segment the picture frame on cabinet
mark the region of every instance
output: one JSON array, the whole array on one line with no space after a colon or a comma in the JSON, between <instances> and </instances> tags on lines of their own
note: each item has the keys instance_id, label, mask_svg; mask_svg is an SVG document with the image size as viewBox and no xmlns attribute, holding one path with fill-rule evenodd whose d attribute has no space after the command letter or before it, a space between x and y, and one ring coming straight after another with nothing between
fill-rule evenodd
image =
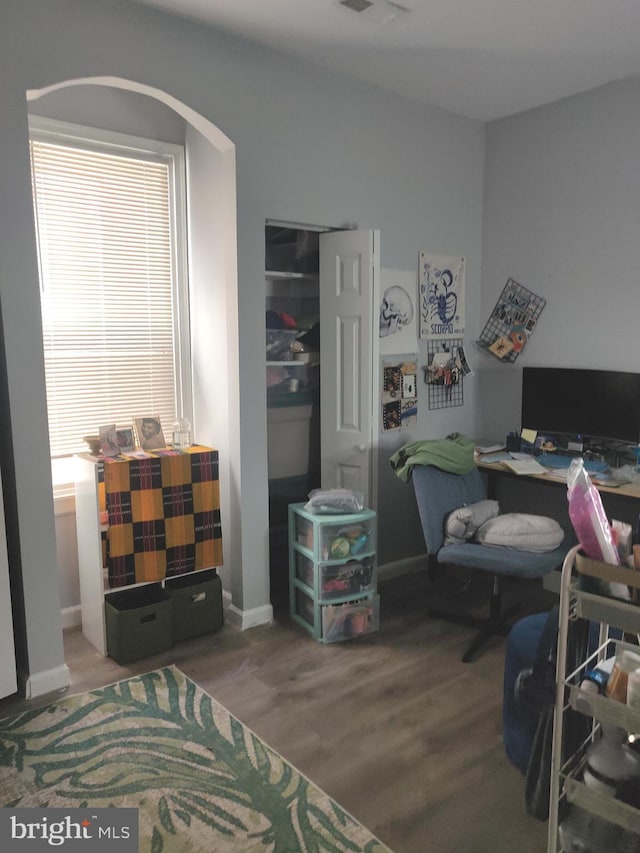
<instances>
[{"instance_id":1,"label":"picture frame on cabinet","mask_svg":"<svg viewBox=\"0 0 640 853\"><path fill-rule=\"evenodd\" d=\"M148 451L166 448L166 442L163 434L161 422L157 414L152 416L134 417L133 421L136 433L138 446L143 450Z\"/></svg>"},{"instance_id":2,"label":"picture frame on cabinet","mask_svg":"<svg viewBox=\"0 0 640 853\"><path fill-rule=\"evenodd\" d=\"M116 438L120 453L133 451L135 447L134 431L132 427L116 427Z\"/></svg>"},{"instance_id":3,"label":"picture frame on cabinet","mask_svg":"<svg viewBox=\"0 0 640 853\"><path fill-rule=\"evenodd\" d=\"M118 455L120 451L117 440L116 425L114 424L109 424L107 425L101 425L98 430L99 434L101 450L104 457L113 457Z\"/></svg>"}]
</instances>

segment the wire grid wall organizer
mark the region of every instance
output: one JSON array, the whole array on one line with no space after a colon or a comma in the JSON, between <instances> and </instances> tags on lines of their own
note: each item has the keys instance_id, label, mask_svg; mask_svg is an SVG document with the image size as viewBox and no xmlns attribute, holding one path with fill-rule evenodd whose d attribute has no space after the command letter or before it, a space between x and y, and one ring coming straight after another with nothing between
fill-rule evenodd
<instances>
[{"instance_id":1,"label":"wire grid wall organizer","mask_svg":"<svg viewBox=\"0 0 640 853\"><path fill-rule=\"evenodd\" d=\"M509 278L477 342L482 347L504 362L513 363L523 349L536 326L546 301L543 297L538 296L511 278Z\"/></svg>"},{"instance_id":2,"label":"wire grid wall organizer","mask_svg":"<svg viewBox=\"0 0 640 853\"><path fill-rule=\"evenodd\" d=\"M427 346L428 365L423 368L425 382L428 388L428 410L434 410L464 405L463 388L463 373L458 355L458 349L464 347L462 338L444 340L428 340ZM449 358L441 371L434 370L434 357L443 353L449 354Z\"/></svg>"}]
</instances>

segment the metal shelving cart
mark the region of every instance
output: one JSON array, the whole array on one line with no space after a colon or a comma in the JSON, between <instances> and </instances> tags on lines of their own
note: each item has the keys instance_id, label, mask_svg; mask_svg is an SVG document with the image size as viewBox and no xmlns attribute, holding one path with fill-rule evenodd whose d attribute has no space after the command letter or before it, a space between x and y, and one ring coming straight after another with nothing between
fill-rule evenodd
<instances>
[{"instance_id":1,"label":"metal shelving cart","mask_svg":"<svg viewBox=\"0 0 640 853\"><path fill-rule=\"evenodd\" d=\"M626 648L638 652L638 646L613 638L610 631L616 628L625 635L640 635L640 606L631 601L624 601L594 592L588 588L596 578L640 588L640 572L585 559L576 545L568 554L563 565L561 582L557 666L557 687L554 720L548 837L548 853L563 851L562 812L568 813L565 803L604 820L625 832L638 834L638 847L640 851L640 810L613 796L586 784L583 778L587 749L600 737L602 724L618 727L629 733L640 733L640 712L606 695L587 691L581 685L585 671L596 667ZM570 621L584 618L600 625L597 648L586 655L573 671L568 672L567 644ZM565 717L570 710L587 716L591 721L588 735L582 744L568 756L562 746L567 734Z\"/></svg>"}]
</instances>

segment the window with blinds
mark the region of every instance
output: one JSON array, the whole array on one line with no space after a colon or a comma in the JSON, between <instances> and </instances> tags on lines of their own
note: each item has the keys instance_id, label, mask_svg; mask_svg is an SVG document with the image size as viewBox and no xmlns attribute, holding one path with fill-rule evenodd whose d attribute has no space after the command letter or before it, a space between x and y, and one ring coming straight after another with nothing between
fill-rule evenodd
<instances>
[{"instance_id":1,"label":"window with blinds","mask_svg":"<svg viewBox=\"0 0 640 853\"><path fill-rule=\"evenodd\" d=\"M51 453L54 461L87 449L82 436L97 433L99 425L131 426L133 416L159 416L167 437L177 412L189 412L188 315L186 276L183 269L184 243L183 149L143 141L109 135L109 141L90 137L88 131L40 121L32 123L30 140L33 189L39 257L44 351Z\"/></svg>"}]
</instances>

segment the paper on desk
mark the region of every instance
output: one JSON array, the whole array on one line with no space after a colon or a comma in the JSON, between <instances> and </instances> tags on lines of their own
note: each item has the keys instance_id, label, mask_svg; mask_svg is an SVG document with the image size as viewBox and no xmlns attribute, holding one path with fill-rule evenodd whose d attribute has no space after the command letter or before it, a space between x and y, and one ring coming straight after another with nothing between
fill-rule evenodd
<instances>
[{"instance_id":1,"label":"paper on desk","mask_svg":"<svg viewBox=\"0 0 640 853\"><path fill-rule=\"evenodd\" d=\"M589 475L593 483L611 488L617 488L632 481L621 479L617 479L603 472Z\"/></svg>"},{"instance_id":2,"label":"paper on desk","mask_svg":"<svg viewBox=\"0 0 640 853\"><path fill-rule=\"evenodd\" d=\"M475 451L479 454L488 454L496 452L505 449L505 443L492 443L488 441L484 441L482 442L478 442L475 447Z\"/></svg>"},{"instance_id":3,"label":"paper on desk","mask_svg":"<svg viewBox=\"0 0 640 853\"><path fill-rule=\"evenodd\" d=\"M498 451L498 452L482 454L479 459L480 462L490 464L512 459L511 455L505 451Z\"/></svg>"},{"instance_id":4,"label":"paper on desk","mask_svg":"<svg viewBox=\"0 0 640 853\"><path fill-rule=\"evenodd\" d=\"M565 482L567 481L568 469L546 469L546 473L550 478Z\"/></svg>"},{"instance_id":5,"label":"paper on desk","mask_svg":"<svg viewBox=\"0 0 640 853\"><path fill-rule=\"evenodd\" d=\"M590 474L586 472L590 479L595 485L605 486L611 488L617 488L628 483L628 480L618 480L603 473L594 473ZM568 469L547 469L547 474L550 478L566 482L568 474Z\"/></svg>"},{"instance_id":6,"label":"paper on desk","mask_svg":"<svg viewBox=\"0 0 640 853\"><path fill-rule=\"evenodd\" d=\"M537 435L537 431L532 429L528 429L522 428L520 438L529 444L534 445L536 440Z\"/></svg>"},{"instance_id":7,"label":"paper on desk","mask_svg":"<svg viewBox=\"0 0 640 853\"><path fill-rule=\"evenodd\" d=\"M514 473L521 475L546 474L547 470L531 456L526 456L522 459L517 459L505 460L502 464Z\"/></svg>"}]
</instances>

